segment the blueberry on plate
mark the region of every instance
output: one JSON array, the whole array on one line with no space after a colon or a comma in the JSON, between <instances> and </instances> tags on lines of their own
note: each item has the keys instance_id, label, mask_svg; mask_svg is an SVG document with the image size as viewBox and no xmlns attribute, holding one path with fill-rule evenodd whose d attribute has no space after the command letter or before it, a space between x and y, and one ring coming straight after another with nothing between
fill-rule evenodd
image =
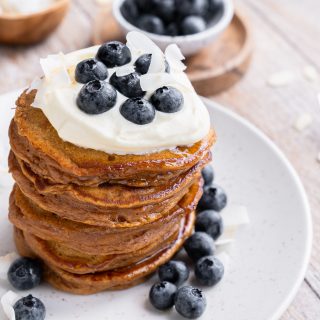
<instances>
[{"instance_id":1,"label":"blueberry on plate","mask_svg":"<svg viewBox=\"0 0 320 320\"><path fill-rule=\"evenodd\" d=\"M120 107L120 112L123 117L129 121L139 125L144 125L150 123L154 120L155 116L155 110L152 104L147 101L147 100L140 98L134 98L126 100Z\"/></svg>"},{"instance_id":2,"label":"blueberry on plate","mask_svg":"<svg viewBox=\"0 0 320 320\"><path fill-rule=\"evenodd\" d=\"M227 202L227 196L224 190L219 186L215 184L211 185L213 186L205 187L204 190L203 194L198 204L198 210L204 210L211 209L220 212L226 206Z\"/></svg>"},{"instance_id":3,"label":"blueberry on plate","mask_svg":"<svg viewBox=\"0 0 320 320\"><path fill-rule=\"evenodd\" d=\"M195 229L197 231L205 232L206 233L211 236L215 241L217 239L222 235L223 231L223 221L221 215L217 212L213 210L206 210L199 213L196 218Z\"/></svg>"},{"instance_id":4,"label":"blueberry on plate","mask_svg":"<svg viewBox=\"0 0 320 320\"><path fill-rule=\"evenodd\" d=\"M203 168L201 173L202 175L203 180L204 178L204 182L205 186L211 185L214 179L214 171L211 165L207 165L204 169Z\"/></svg>"},{"instance_id":5,"label":"blueberry on plate","mask_svg":"<svg viewBox=\"0 0 320 320\"><path fill-rule=\"evenodd\" d=\"M196 262L195 269L195 275L197 279L201 285L209 286L213 286L217 284L223 278L224 272L224 267L221 261L217 258L213 256L205 256L200 259Z\"/></svg>"},{"instance_id":6,"label":"blueberry on plate","mask_svg":"<svg viewBox=\"0 0 320 320\"><path fill-rule=\"evenodd\" d=\"M137 72L141 74L145 74L148 72L151 62L151 60L152 54L143 54L136 60L135 65L134 63ZM167 61L165 59L165 72L169 73L170 71L170 67Z\"/></svg>"},{"instance_id":7,"label":"blueberry on plate","mask_svg":"<svg viewBox=\"0 0 320 320\"><path fill-rule=\"evenodd\" d=\"M138 17L139 15L139 8L138 8L136 0L128 0L124 1L120 9L121 13L125 19L131 23L134 23Z\"/></svg>"},{"instance_id":8,"label":"blueberry on plate","mask_svg":"<svg viewBox=\"0 0 320 320\"><path fill-rule=\"evenodd\" d=\"M13 307L15 314L15 319L18 320L41 320L45 319L46 311L44 304L37 298L33 297L32 295L28 295L28 296L22 298L15 303Z\"/></svg>"},{"instance_id":9,"label":"blueberry on plate","mask_svg":"<svg viewBox=\"0 0 320 320\"><path fill-rule=\"evenodd\" d=\"M181 23L181 30L184 35L196 34L197 33L204 31L206 28L206 24L205 20L201 17L197 16L188 16L184 18Z\"/></svg>"},{"instance_id":10,"label":"blueberry on plate","mask_svg":"<svg viewBox=\"0 0 320 320\"><path fill-rule=\"evenodd\" d=\"M42 277L42 267L40 261L34 259L26 258L19 258L12 263L8 271L7 275L9 281L13 287L19 290L29 290L39 285L41 281Z\"/></svg>"},{"instance_id":11,"label":"blueberry on plate","mask_svg":"<svg viewBox=\"0 0 320 320\"><path fill-rule=\"evenodd\" d=\"M174 20L175 12L176 9L175 4L175 0L149 0L152 13L157 16L161 18L162 20L166 22L170 22Z\"/></svg>"},{"instance_id":12,"label":"blueberry on plate","mask_svg":"<svg viewBox=\"0 0 320 320\"><path fill-rule=\"evenodd\" d=\"M215 251L215 247L214 240L207 234L203 232L195 232L192 236L187 239L184 244L184 248L186 251L188 255L193 261L197 261L199 259L204 256L213 255Z\"/></svg>"},{"instance_id":13,"label":"blueberry on plate","mask_svg":"<svg viewBox=\"0 0 320 320\"><path fill-rule=\"evenodd\" d=\"M86 59L77 64L75 72L75 78L77 82L82 83L84 84L93 80L103 80L107 79L108 75L108 70L106 66L101 62L95 59Z\"/></svg>"},{"instance_id":14,"label":"blueberry on plate","mask_svg":"<svg viewBox=\"0 0 320 320\"><path fill-rule=\"evenodd\" d=\"M110 79L110 83L121 93L125 96L129 98L143 97L145 95L145 91L143 91L140 85L140 77L139 73L135 72L122 76L117 76L115 71L111 77Z\"/></svg>"},{"instance_id":15,"label":"blueberry on plate","mask_svg":"<svg viewBox=\"0 0 320 320\"><path fill-rule=\"evenodd\" d=\"M154 284L151 288L149 294L149 299L151 303L156 309L161 310L166 310L170 308L174 305L174 299L177 289L175 285L171 283L166 281L162 281L162 282Z\"/></svg>"},{"instance_id":16,"label":"blueberry on plate","mask_svg":"<svg viewBox=\"0 0 320 320\"><path fill-rule=\"evenodd\" d=\"M150 99L151 103L153 104L156 109L156 110L167 113L173 113L179 111L183 106L184 100L183 96L180 91L172 87L165 86L156 90Z\"/></svg>"},{"instance_id":17,"label":"blueberry on plate","mask_svg":"<svg viewBox=\"0 0 320 320\"><path fill-rule=\"evenodd\" d=\"M167 281L176 285L176 286L180 286L182 284L188 279L189 275L189 270L187 266L183 261L178 261L172 260L163 265L158 269L158 273L160 281Z\"/></svg>"},{"instance_id":18,"label":"blueberry on plate","mask_svg":"<svg viewBox=\"0 0 320 320\"><path fill-rule=\"evenodd\" d=\"M205 310L207 304L206 299L203 293L200 289L189 286L181 287L177 292L175 296L175 308L179 314L186 318L190 319L194 319L198 318L202 315Z\"/></svg>"},{"instance_id":19,"label":"blueberry on plate","mask_svg":"<svg viewBox=\"0 0 320 320\"><path fill-rule=\"evenodd\" d=\"M208 0L176 0L176 7L181 17L190 16L188 15L203 16L205 15L207 11L209 6L208 4Z\"/></svg>"},{"instance_id":20,"label":"blueberry on plate","mask_svg":"<svg viewBox=\"0 0 320 320\"><path fill-rule=\"evenodd\" d=\"M137 24L138 28L148 32L161 35L164 34L164 30L165 30L163 22L160 18L154 15L149 14L145 14L145 15L140 16L139 20Z\"/></svg>"},{"instance_id":21,"label":"blueberry on plate","mask_svg":"<svg viewBox=\"0 0 320 320\"><path fill-rule=\"evenodd\" d=\"M79 93L76 101L79 109L88 114L100 114L105 112L109 110L116 105L117 97L117 92L109 83L101 81L95 80L89 82L83 86Z\"/></svg>"},{"instance_id":22,"label":"blueberry on plate","mask_svg":"<svg viewBox=\"0 0 320 320\"><path fill-rule=\"evenodd\" d=\"M131 53L128 47L124 44L118 41L111 41L101 45L97 53L96 58L102 62L109 68L113 68L113 67L125 65L131 61Z\"/></svg>"}]
</instances>

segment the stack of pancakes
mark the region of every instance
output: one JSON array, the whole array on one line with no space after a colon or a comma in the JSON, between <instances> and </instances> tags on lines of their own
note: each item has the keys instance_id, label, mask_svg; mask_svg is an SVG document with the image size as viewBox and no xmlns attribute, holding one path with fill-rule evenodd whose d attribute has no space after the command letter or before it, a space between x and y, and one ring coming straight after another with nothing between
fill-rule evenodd
<instances>
[{"instance_id":1,"label":"stack of pancakes","mask_svg":"<svg viewBox=\"0 0 320 320\"><path fill-rule=\"evenodd\" d=\"M191 146L178 147L156 153L140 155L116 155L79 147L60 139L57 133L40 109L31 107L36 92L23 93L17 102L16 114L11 124L9 132L12 151L9 156L9 166L16 183L13 189L10 200L9 218L15 227L15 240L19 253L24 256L37 257L43 260L46 280L57 288L74 293L87 294L109 289L117 289L129 287L142 281L175 254L192 231L195 215L195 209L202 192L201 170L211 159L210 149L215 139L214 132L210 132L207 137Z\"/></svg>"}]
</instances>

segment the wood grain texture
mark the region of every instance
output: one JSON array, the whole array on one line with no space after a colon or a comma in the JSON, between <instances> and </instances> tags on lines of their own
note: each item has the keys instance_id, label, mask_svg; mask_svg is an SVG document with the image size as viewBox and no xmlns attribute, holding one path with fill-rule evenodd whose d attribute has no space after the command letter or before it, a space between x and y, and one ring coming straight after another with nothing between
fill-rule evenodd
<instances>
[{"instance_id":1,"label":"wood grain texture","mask_svg":"<svg viewBox=\"0 0 320 320\"><path fill-rule=\"evenodd\" d=\"M273 140L284 152L298 172L308 193L314 220L314 245L311 262L304 282L298 294L290 307L281 320L320 320L320 163L316 159L320 149L320 106L316 96L320 93L320 82L310 83L302 76L302 67L312 64L320 73L320 43L317 38L320 33L320 21L318 15L320 11L320 2L312 0L266 0L262 1L250 0L236 0L236 4L246 15L254 33L255 50L251 66L242 81L227 91L213 98L250 120ZM74 0L71 10L66 18L55 34L41 44L31 48L18 48L0 47L0 93L27 85L35 76L40 74L39 58L60 50L67 52L89 45L97 9L92 0ZM267 85L268 76L283 70L291 70L295 75L294 81L286 86L273 88ZM303 112L312 115L313 123L305 131L299 132L293 128L293 124Z\"/></svg>"}]
</instances>

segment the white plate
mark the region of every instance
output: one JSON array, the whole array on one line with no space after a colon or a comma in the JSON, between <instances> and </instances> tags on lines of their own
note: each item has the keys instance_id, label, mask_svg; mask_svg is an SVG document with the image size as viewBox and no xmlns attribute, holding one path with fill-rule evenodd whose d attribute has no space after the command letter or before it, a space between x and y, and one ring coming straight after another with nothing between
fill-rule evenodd
<instances>
[{"instance_id":1,"label":"white plate","mask_svg":"<svg viewBox=\"0 0 320 320\"><path fill-rule=\"evenodd\" d=\"M232 203L243 204L248 208L251 224L237 236L236 243L231 255L231 265L224 280L214 289L206 289L208 307L202 319L229 320L269 320L278 319L291 302L303 279L310 254L312 234L311 219L307 197L296 173L280 151L269 139L253 126L235 114L205 99L218 135L218 142L214 150L214 165L217 176L217 182L225 188ZM47 308L47 318L56 320L89 319L101 320L110 319L149 319L182 319L173 311L167 313L155 312L149 305L147 298L149 289L155 278L148 282L128 290L113 292L108 292L90 296L77 296L59 292L45 285L31 292L43 300ZM0 255L13 250L11 228L7 220L7 206L9 189L0 189ZM9 108L14 105L15 94L4 96L0 101L0 142L7 141L7 128L12 112ZM9 285L0 284L0 295L8 289Z\"/></svg>"}]
</instances>

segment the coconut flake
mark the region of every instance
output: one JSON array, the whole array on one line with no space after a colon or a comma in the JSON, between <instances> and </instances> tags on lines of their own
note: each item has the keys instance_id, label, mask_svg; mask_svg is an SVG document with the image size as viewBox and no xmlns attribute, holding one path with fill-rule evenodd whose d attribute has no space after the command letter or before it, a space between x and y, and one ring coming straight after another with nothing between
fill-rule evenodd
<instances>
[{"instance_id":1,"label":"coconut flake","mask_svg":"<svg viewBox=\"0 0 320 320\"><path fill-rule=\"evenodd\" d=\"M317 70L314 66L310 65L303 67L303 74L306 79L307 80L311 82L317 82L319 79L319 74Z\"/></svg>"},{"instance_id":2,"label":"coconut flake","mask_svg":"<svg viewBox=\"0 0 320 320\"><path fill-rule=\"evenodd\" d=\"M294 128L299 131L301 132L303 131L311 125L313 121L313 119L311 115L307 113L303 113L305 114L301 114L297 119L294 124Z\"/></svg>"},{"instance_id":3,"label":"coconut flake","mask_svg":"<svg viewBox=\"0 0 320 320\"><path fill-rule=\"evenodd\" d=\"M41 86L42 80L40 77L36 77L32 82L30 86L27 90L27 94L29 94L34 90L39 90L37 89Z\"/></svg>"},{"instance_id":4,"label":"coconut flake","mask_svg":"<svg viewBox=\"0 0 320 320\"><path fill-rule=\"evenodd\" d=\"M147 36L142 33L136 31L132 31L127 34L127 43L128 47L139 55L146 54L150 54L152 55L148 73L156 73L165 72L165 62L164 55L160 48L151 40Z\"/></svg>"},{"instance_id":5,"label":"coconut flake","mask_svg":"<svg viewBox=\"0 0 320 320\"><path fill-rule=\"evenodd\" d=\"M222 215L224 226L224 232L221 237L217 240L216 245L219 246L226 245L233 242L235 238L237 231L242 227L249 224L250 222L249 216L246 207L239 205L231 205L222 211Z\"/></svg>"},{"instance_id":6,"label":"coconut flake","mask_svg":"<svg viewBox=\"0 0 320 320\"><path fill-rule=\"evenodd\" d=\"M45 59L40 59L40 63L44 73L46 81L53 84L57 86L57 87L65 85L69 85L71 84L71 80L66 67L65 63L64 54L60 53L56 55L50 55Z\"/></svg>"},{"instance_id":7,"label":"coconut flake","mask_svg":"<svg viewBox=\"0 0 320 320\"><path fill-rule=\"evenodd\" d=\"M116 70L116 75L119 77L125 76L130 74L134 72L135 72L135 67L131 65L123 65L125 66L118 67Z\"/></svg>"},{"instance_id":8,"label":"coconut flake","mask_svg":"<svg viewBox=\"0 0 320 320\"><path fill-rule=\"evenodd\" d=\"M181 51L177 45L175 44L171 44L166 48L165 52L165 56L172 70L178 72L182 72L186 69L186 65L180 61L185 59L185 58L181 52Z\"/></svg>"},{"instance_id":9,"label":"coconut flake","mask_svg":"<svg viewBox=\"0 0 320 320\"><path fill-rule=\"evenodd\" d=\"M269 86L274 87L278 87L285 86L291 83L295 78L295 76L293 72L289 71L284 71L276 73L275 73L269 77L268 81L267 82Z\"/></svg>"},{"instance_id":10,"label":"coconut flake","mask_svg":"<svg viewBox=\"0 0 320 320\"><path fill-rule=\"evenodd\" d=\"M8 318L10 320L15 320L15 312L13 307L14 305L21 297L12 291L8 291L8 292L4 294L1 298L1 303L3 310L5 314Z\"/></svg>"},{"instance_id":11,"label":"coconut flake","mask_svg":"<svg viewBox=\"0 0 320 320\"><path fill-rule=\"evenodd\" d=\"M11 265L15 260L19 258L19 256L17 253L13 252L1 257L0 258L0 280L7 280L7 273Z\"/></svg>"}]
</instances>

